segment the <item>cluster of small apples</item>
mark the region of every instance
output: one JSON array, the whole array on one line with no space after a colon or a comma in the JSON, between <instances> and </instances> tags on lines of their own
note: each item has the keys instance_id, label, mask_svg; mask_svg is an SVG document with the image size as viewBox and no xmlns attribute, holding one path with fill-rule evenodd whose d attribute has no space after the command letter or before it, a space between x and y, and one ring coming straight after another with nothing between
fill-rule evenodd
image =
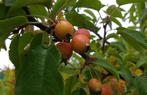
<instances>
[{"instance_id":1,"label":"cluster of small apples","mask_svg":"<svg viewBox=\"0 0 147 95\"><path fill-rule=\"evenodd\" d=\"M88 30L83 28L78 29L75 33L74 30L74 26L66 20L62 20L58 22L55 27L54 32L56 37L62 41L58 42L57 43L56 45L57 47L60 51L62 55L63 60L64 59L66 59L70 58L73 52L74 51L80 54L84 53L86 52L88 47L89 47L90 41L90 34ZM71 38L70 42L68 42L65 40L68 34L69 36L70 34Z\"/></svg>"},{"instance_id":2,"label":"cluster of small apples","mask_svg":"<svg viewBox=\"0 0 147 95\"><path fill-rule=\"evenodd\" d=\"M118 80L118 79L113 76L109 76L105 78L104 81L108 84L110 85L114 92L119 94L120 95L124 95L125 94L125 90L126 84L125 80L121 79Z\"/></svg>"},{"instance_id":3,"label":"cluster of small apples","mask_svg":"<svg viewBox=\"0 0 147 95\"><path fill-rule=\"evenodd\" d=\"M111 76L109 77L106 79L105 78L105 82L107 79L107 82L102 83L101 81L95 78L90 79L88 82L88 86L91 91L96 92L101 92L101 95L113 95L113 91L123 94L122 93L126 92L125 91L125 81L121 79L119 80L118 81L115 77Z\"/></svg>"},{"instance_id":4,"label":"cluster of small apples","mask_svg":"<svg viewBox=\"0 0 147 95\"><path fill-rule=\"evenodd\" d=\"M96 92L101 92L101 95L112 95L112 90L110 86L106 84L101 84L103 83L99 80L95 78L93 78L88 81L88 86L91 91Z\"/></svg>"}]
</instances>

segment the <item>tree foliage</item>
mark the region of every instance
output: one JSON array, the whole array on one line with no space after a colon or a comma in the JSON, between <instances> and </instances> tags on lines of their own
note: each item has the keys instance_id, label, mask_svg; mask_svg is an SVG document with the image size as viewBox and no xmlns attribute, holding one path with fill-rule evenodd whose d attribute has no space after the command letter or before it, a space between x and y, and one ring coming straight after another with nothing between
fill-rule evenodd
<instances>
[{"instance_id":1,"label":"tree foliage","mask_svg":"<svg viewBox=\"0 0 147 95\"><path fill-rule=\"evenodd\" d=\"M113 95L147 95L147 87L145 84L147 81L146 75L147 75L147 14L147 0L116 0L117 5L104 5L101 1L103 0L0 0L0 49L7 49L5 41L10 38L11 42L9 49L9 58L15 67L15 77L16 81L15 85L15 89L9 85L13 89L13 93L9 93L9 95L98 95L102 95L100 91L94 92L90 90L88 86L88 82L91 78L95 78L102 82L104 85L108 84L112 88L101 88L103 89L112 90ZM63 39L59 39L55 34L55 28L57 23L61 21L61 20L65 20L71 23L74 27L74 32L81 28L87 29L90 33L90 43L88 47L82 53L74 52L70 58L71 59L63 59L63 53L55 46L59 42L65 42L69 43L72 41L73 35L68 35ZM8 93L3 93L9 91L2 88L6 85L2 85L3 80L7 81L4 77L0 77L0 95L8 95ZM123 6L128 4L128 10L123 9ZM129 23L127 27L125 23ZM113 83L117 83L114 87ZM105 15L101 15L102 12Z\"/></svg>"}]
</instances>

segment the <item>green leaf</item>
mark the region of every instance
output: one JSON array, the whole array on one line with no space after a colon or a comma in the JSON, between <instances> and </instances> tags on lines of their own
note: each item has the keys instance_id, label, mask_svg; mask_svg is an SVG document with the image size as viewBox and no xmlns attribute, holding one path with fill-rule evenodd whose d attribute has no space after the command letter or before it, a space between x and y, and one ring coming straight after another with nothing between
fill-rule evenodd
<instances>
[{"instance_id":1,"label":"green leaf","mask_svg":"<svg viewBox=\"0 0 147 95\"><path fill-rule=\"evenodd\" d=\"M51 12L51 16L52 18L56 17L57 14L60 13L63 8L65 8L67 0L57 0L57 1L53 7L53 11Z\"/></svg>"},{"instance_id":2,"label":"green leaf","mask_svg":"<svg viewBox=\"0 0 147 95\"><path fill-rule=\"evenodd\" d=\"M75 0L57 0L57 1L53 7L53 9L51 13L51 17L54 18L65 8L68 6L70 6L71 3L76 3Z\"/></svg>"},{"instance_id":3,"label":"green leaf","mask_svg":"<svg viewBox=\"0 0 147 95\"><path fill-rule=\"evenodd\" d=\"M131 82L131 81L132 76L131 73L128 68L124 66L124 65L123 63L120 67L120 68L119 72L122 77L129 82Z\"/></svg>"},{"instance_id":4,"label":"green leaf","mask_svg":"<svg viewBox=\"0 0 147 95\"><path fill-rule=\"evenodd\" d=\"M21 69L17 72L19 72L17 76L16 85L16 91L15 95L64 95L64 87L63 80L59 72L58 71L58 65L60 64L61 58L61 57L57 49L54 45L48 46L50 47L38 44L38 46L32 48L31 46L30 50L27 53L24 59L24 63L21 65Z\"/></svg>"},{"instance_id":5,"label":"green leaf","mask_svg":"<svg viewBox=\"0 0 147 95\"><path fill-rule=\"evenodd\" d=\"M139 95L146 95L147 93L147 89L146 91L147 88L147 84L146 86L147 80L147 78L145 77L138 77L136 78L135 78L133 82L135 83L136 90L139 92Z\"/></svg>"},{"instance_id":6,"label":"green leaf","mask_svg":"<svg viewBox=\"0 0 147 95\"><path fill-rule=\"evenodd\" d=\"M43 33L42 42L44 44L49 45L50 43L50 39L48 33L44 31Z\"/></svg>"},{"instance_id":7,"label":"green leaf","mask_svg":"<svg viewBox=\"0 0 147 95\"><path fill-rule=\"evenodd\" d=\"M10 61L13 63L16 68L19 66L17 66L19 63L19 58L18 47L19 39L19 35L17 35L12 41L10 45L9 56Z\"/></svg>"},{"instance_id":8,"label":"green leaf","mask_svg":"<svg viewBox=\"0 0 147 95\"><path fill-rule=\"evenodd\" d=\"M35 36L32 41L30 45L31 48L35 48L36 47L40 44L42 44L43 35L44 34L40 33L36 35Z\"/></svg>"},{"instance_id":9,"label":"green leaf","mask_svg":"<svg viewBox=\"0 0 147 95\"><path fill-rule=\"evenodd\" d=\"M77 90L72 93L71 95L87 95L84 89L82 88L81 88Z\"/></svg>"},{"instance_id":10,"label":"green leaf","mask_svg":"<svg viewBox=\"0 0 147 95\"><path fill-rule=\"evenodd\" d=\"M22 9L18 9L18 10L10 14L7 14L7 19L9 17L22 16L26 16L26 14L24 10Z\"/></svg>"},{"instance_id":11,"label":"green leaf","mask_svg":"<svg viewBox=\"0 0 147 95\"><path fill-rule=\"evenodd\" d=\"M59 71L62 75L64 79L66 79L70 77L78 74L78 70L75 69L77 69L74 65L74 67L62 65L59 66ZM66 90L66 86L65 89ZM66 92L67 91L65 91L65 92Z\"/></svg>"},{"instance_id":12,"label":"green leaf","mask_svg":"<svg viewBox=\"0 0 147 95\"><path fill-rule=\"evenodd\" d=\"M121 57L119 54L114 57L116 57L116 61L118 65L119 63L119 67L118 72L122 78L123 77L127 82L131 82L132 76L131 72L130 72L129 68L126 67L125 64L124 60L122 59L122 55Z\"/></svg>"},{"instance_id":13,"label":"green leaf","mask_svg":"<svg viewBox=\"0 0 147 95\"><path fill-rule=\"evenodd\" d=\"M93 23L93 19L89 16L85 14L80 14L88 21L92 21Z\"/></svg>"},{"instance_id":14,"label":"green leaf","mask_svg":"<svg viewBox=\"0 0 147 95\"><path fill-rule=\"evenodd\" d=\"M48 17L48 13L46 9L43 5L29 5L28 7L30 12L32 16L39 17Z\"/></svg>"},{"instance_id":15,"label":"green leaf","mask_svg":"<svg viewBox=\"0 0 147 95\"><path fill-rule=\"evenodd\" d=\"M8 15L12 13L25 6L30 5L38 4L42 5L40 4L45 5L50 5L51 1L52 0L16 0L13 4L11 8L10 7Z\"/></svg>"},{"instance_id":16,"label":"green leaf","mask_svg":"<svg viewBox=\"0 0 147 95\"><path fill-rule=\"evenodd\" d=\"M107 12L110 16L115 17L123 18L121 11L122 10L114 5L111 5L111 7L110 5L106 11L106 14Z\"/></svg>"},{"instance_id":17,"label":"green leaf","mask_svg":"<svg viewBox=\"0 0 147 95\"><path fill-rule=\"evenodd\" d=\"M18 35L15 36L10 45L9 56L10 59L13 64L15 65L16 69L17 69L22 62L22 58L25 52L24 50L26 50L24 49L29 47L26 47L29 43L31 40L32 36L31 32L26 32L25 30L25 32L22 36Z\"/></svg>"},{"instance_id":18,"label":"green leaf","mask_svg":"<svg viewBox=\"0 0 147 95\"><path fill-rule=\"evenodd\" d=\"M5 43L4 42L5 40L9 35L12 30L17 27L27 23L28 21L26 20L28 19L22 16L16 16L18 17L14 17L3 20L0 20L0 48L4 48L5 46L4 47Z\"/></svg>"},{"instance_id":19,"label":"green leaf","mask_svg":"<svg viewBox=\"0 0 147 95\"><path fill-rule=\"evenodd\" d=\"M137 16L134 16L134 14L136 11L136 6L134 5L133 4L129 10L129 16L130 14L129 19L129 21L133 22L135 25L137 18Z\"/></svg>"},{"instance_id":20,"label":"green leaf","mask_svg":"<svg viewBox=\"0 0 147 95\"><path fill-rule=\"evenodd\" d=\"M147 0L116 0L117 2L117 4L122 5L132 3L145 2Z\"/></svg>"},{"instance_id":21,"label":"green leaf","mask_svg":"<svg viewBox=\"0 0 147 95\"><path fill-rule=\"evenodd\" d=\"M146 50L147 48L147 44L145 40L145 36L140 32L129 29L123 28L119 28L117 29L119 34L123 37L126 42L127 42L133 47L137 50L141 52L143 52L145 48Z\"/></svg>"},{"instance_id":22,"label":"green leaf","mask_svg":"<svg viewBox=\"0 0 147 95\"><path fill-rule=\"evenodd\" d=\"M136 66L139 68L141 66L145 64L147 64L147 56L144 56L140 57L140 58L137 62Z\"/></svg>"},{"instance_id":23,"label":"green leaf","mask_svg":"<svg viewBox=\"0 0 147 95\"><path fill-rule=\"evenodd\" d=\"M99 28L97 27L92 23L88 20L86 19L88 18L86 18L82 15L75 12L70 12L72 13L67 13L66 16L67 20L75 26L86 28L92 31L97 32L98 32Z\"/></svg>"},{"instance_id":24,"label":"green leaf","mask_svg":"<svg viewBox=\"0 0 147 95\"><path fill-rule=\"evenodd\" d=\"M123 78L129 82L131 82L132 76L131 72L130 72L129 68L126 67L124 63L125 63L121 57L120 55L120 57L118 56L117 55L117 60L120 65L119 72L119 73Z\"/></svg>"},{"instance_id":25,"label":"green leaf","mask_svg":"<svg viewBox=\"0 0 147 95\"><path fill-rule=\"evenodd\" d=\"M93 19L95 23L97 19L97 18L94 13L94 12L88 9L85 9L84 12L88 13Z\"/></svg>"},{"instance_id":26,"label":"green leaf","mask_svg":"<svg viewBox=\"0 0 147 95\"><path fill-rule=\"evenodd\" d=\"M136 16L141 17L142 15L142 11L143 13L145 8L146 10L146 7L145 2L140 2L136 4ZM146 11L145 12L146 14Z\"/></svg>"},{"instance_id":27,"label":"green leaf","mask_svg":"<svg viewBox=\"0 0 147 95\"><path fill-rule=\"evenodd\" d=\"M10 31L14 28L20 26L27 23L28 21L26 20L28 19L22 16L16 16L18 17L14 17L3 20L0 20L0 31L1 35L7 31Z\"/></svg>"},{"instance_id":28,"label":"green leaf","mask_svg":"<svg viewBox=\"0 0 147 95\"><path fill-rule=\"evenodd\" d=\"M75 85L77 84L78 80L79 79L75 76L73 76L69 77L66 81L65 79L65 95L71 95Z\"/></svg>"},{"instance_id":29,"label":"green leaf","mask_svg":"<svg viewBox=\"0 0 147 95\"><path fill-rule=\"evenodd\" d=\"M2 4L0 4L0 19L4 19L6 16L8 9L8 7L7 7Z\"/></svg>"},{"instance_id":30,"label":"green leaf","mask_svg":"<svg viewBox=\"0 0 147 95\"><path fill-rule=\"evenodd\" d=\"M122 26L121 22L114 17L111 17L111 21L118 25L120 28Z\"/></svg>"},{"instance_id":31,"label":"green leaf","mask_svg":"<svg viewBox=\"0 0 147 95\"><path fill-rule=\"evenodd\" d=\"M102 5L100 1L98 0L89 0L91 1L87 0L79 0L77 3L76 7L80 7L89 8L97 10L97 11L101 9Z\"/></svg>"},{"instance_id":32,"label":"green leaf","mask_svg":"<svg viewBox=\"0 0 147 95\"><path fill-rule=\"evenodd\" d=\"M23 31L26 32L21 36L20 36L19 41L19 45L18 52L19 50L19 55L22 55L26 46L29 44L32 39L32 33L27 31Z\"/></svg>"},{"instance_id":33,"label":"green leaf","mask_svg":"<svg viewBox=\"0 0 147 95\"><path fill-rule=\"evenodd\" d=\"M93 62L92 63L100 66L111 72L111 73L119 79L119 74L117 70L116 70L114 66L108 63L103 59L102 58L98 58Z\"/></svg>"},{"instance_id":34,"label":"green leaf","mask_svg":"<svg viewBox=\"0 0 147 95\"><path fill-rule=\"evenodd\" d=\"M113 42L108 46L114 47L121 51L125 52L126 50L126 49L125 45L121 42Z\"/></svg>"},{"instance_id":35,"label":"green leaf","mask_svg":"<svg viewBox=\"0 0 147 95\"><path fill-rule=\"evenodd\" d=\"M145 22L147 19L147 12L146 14L147 9L146 9L144 10L143 10L141 15L140 20L141 23L145 23Z\"/></svg>"},{"instance_id":36,"label":"green leaf","mask_svg":"<svg viewBox=\"0 0 147 95\"><path fill-rule=\"evenodd\" d=\"M111 38L113 38L119 40L120 39L119 35L116 33L110 33L112 34L108 34L106 38L107 38L107 40Z\"/></svg>"},{"instance_id":37,"label":"green leaf","mask_svg":"<svg viewBox=\"0 0 147 95\"><path fill-rule=\"evenodd\" d=\"M7 6L12 6L15 1L16 0L3 0L6 7Z\"/></svg>"}]
</instances>

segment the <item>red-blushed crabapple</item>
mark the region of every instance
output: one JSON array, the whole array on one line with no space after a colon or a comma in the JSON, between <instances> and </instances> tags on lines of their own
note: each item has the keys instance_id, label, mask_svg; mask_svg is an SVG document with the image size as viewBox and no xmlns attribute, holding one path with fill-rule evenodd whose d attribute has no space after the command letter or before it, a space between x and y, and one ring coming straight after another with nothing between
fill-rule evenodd
<instances>
[{"instance_id":1,"label":"red-blushed crabapple","mask_svg":"<svg viewBox=\"0 0 147 95\"><path fill-rule=\"evenodd\" d=\"M54 32L57 38L61 40L62 40L68 35L73 35L74 27L72 24L65 20L62 20L58 22L55 27Z\"/></svg>"},{"instance_id":2,"label":"red-blushed crabapple","mask_svg":"<svg viewBox=\"0 0 147 95\"><path fill-rule=\"evenodd\" d=\"M73 50L71 44L66 42L60 42L56 44L57 47L61 53L63 59L69 59L72 55Z\"/></svg>"},{"instance_id":3,"label":"red-blushed crabapple","mask_svg":"<svg viewBox=\"0 0 147 95\"><path fill-rule=\"evenodd\" d=\"M78 35L77 35L72 38L71 45L74 51L81 54L82 53L86 52L87 48L88 46L89 48L90 42L90 38L87 37L87 36L80 34Z\"/></svg>"},{"instance_id":4,"label":"red-blushed crabapple","mask_svg":"<svg viewBox=\"0 0 147 95\"><path fill-rule=\"evenodd\" d=\"M88 86L91 91L96 92L101 90L102 85L101 81L95 78L93 78L88 81Z\"/></svg>"}]
</instances>

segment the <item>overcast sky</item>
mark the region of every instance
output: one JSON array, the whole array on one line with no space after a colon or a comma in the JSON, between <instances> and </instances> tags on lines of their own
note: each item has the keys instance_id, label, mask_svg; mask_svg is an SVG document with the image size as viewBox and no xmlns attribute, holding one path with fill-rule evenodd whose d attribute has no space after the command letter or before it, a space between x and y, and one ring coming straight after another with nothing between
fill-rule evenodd
<instances>
[{"instance_id":1,"label":"overcast sky","mask_svg":"<svg viewBox=\"0 0 147 95\"><path fill-rule=\"evenodd\" d=\"M6 40L7 50L8 51L6 51L2 49L0 52L0 69L2 69L6 67L14 68L13 67L13 66L10 61L8 56L8 52L10 43L10 40ZM108 5L116 5L116 0L101 0L103 4ZM129 9L128 6L130 5L123 6L123 8L127 10ZM103 15L103 14L102 13L102 15Z\"/></svg>"}]
</instances>

